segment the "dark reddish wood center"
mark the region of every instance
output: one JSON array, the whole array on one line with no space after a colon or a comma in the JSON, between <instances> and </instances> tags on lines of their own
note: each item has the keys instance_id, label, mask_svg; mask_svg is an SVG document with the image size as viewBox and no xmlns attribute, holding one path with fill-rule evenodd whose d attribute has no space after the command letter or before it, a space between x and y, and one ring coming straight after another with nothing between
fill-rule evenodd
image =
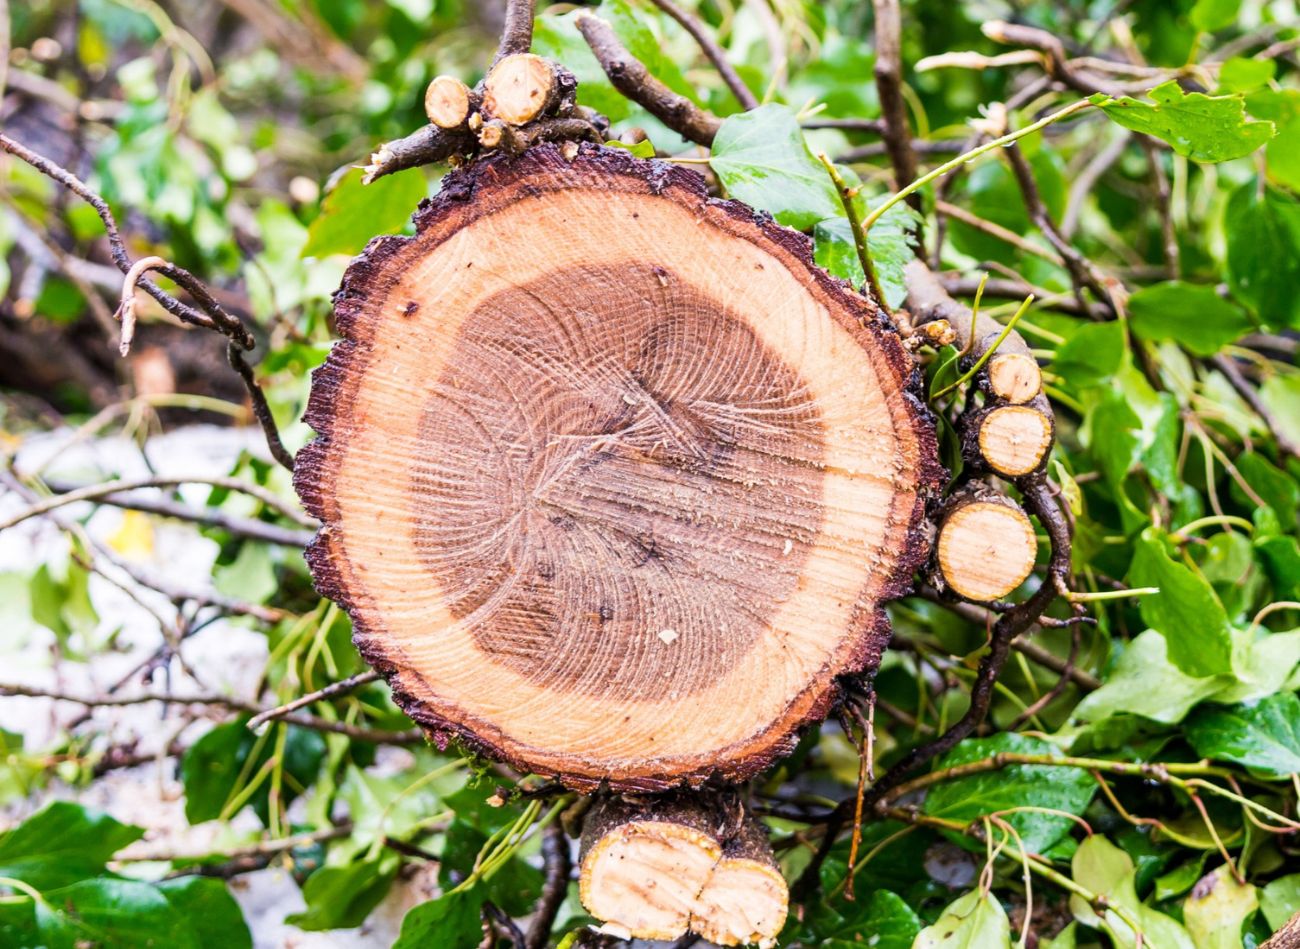
<instances>
[{"instance_id":1,"label":"dark reddish wood center","mask_svg":"<svg viewBox=\"0 0 1300 949\"><path fill-rule=\"evenodd\" d=\"M419 455L410 486L422 561L483 652L546 689L605 695L685 696L715 682L768 631L772 618L794 591L822 522L823 423L804 382L735 315L664 268L630 262L612 267L570 267L492 296L464 321L448 368L415 398L425 399Z\"/></svg>"}]
</instances>

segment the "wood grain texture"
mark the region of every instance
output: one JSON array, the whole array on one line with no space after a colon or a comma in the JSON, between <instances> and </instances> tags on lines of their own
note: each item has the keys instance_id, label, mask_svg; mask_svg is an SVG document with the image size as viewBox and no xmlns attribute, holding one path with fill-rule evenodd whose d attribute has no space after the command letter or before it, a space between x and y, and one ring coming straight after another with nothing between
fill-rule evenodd
<instances>
[{"instance_id":1,"label":"wood grain texture","mask_svg":"<svg viewBox=\"0 0 1300 949\"><path fill-rule=\"evenodd\" d=\"M1027 353L1010 352L996 354L989 361L987 371L989 389L992 394L1013 404L1022 404L1031 401L1042 391L1042 372L1033 356Z\"/></svg>"},{"instance_id":2,"label":"wood grain texture","mask_svg":"<svg viewBox=\"0 0 1300 949\"><path fill-rule=\"evenodd\" d=\"M874 305L812 265L808 239L735 202L711 201L695 173L586 144L571 161L550 145L449 173L437 198L420 206L415 238L377 238L350 268L335 301L341 341L315 375L306 421L321 435L299 455L295 483L308 509L326 525L307 552L318 588L350 611L360 651L392 683L396 701L440 743L456 737L478 751L579 788L655 789L748 777L790 751L801 726L825 717L838 675L874 666L890 634L882 603L903 594L928 550L922 526L925 505L941 484L932 420L916 396L915 368Z\"/></svg>"},{"instance_id":3,"label":"wood grain texture","mask_svg":"<svg viewBox=\"0 0 1300 949\"><path fill-rule=\"evenodd\" d=\"M691 930L717 946L772 945L786 918L790 891L774 859L766 828L743 810L738 801L717 794L636 799L606 798L595 805L585 821L580 858L579 893L583 906L605 925L605 930L625 938L673 940Z\"/></svg>"},{"instance_id":4,"label":"wood grain texture","mask_svg":"<svg viewBox=\"0 0 1300 949\"><path fill-rule=\"evenodd\" d=\"M936 562L944 585L961 597L979 602L998 600L1014 591L1030 574L1037 558L1037 542L1033 525L1026 513L1008 498L988 490L959 497L948 504L940 523L936 554Z\"/></svg>"},{"instance_id":5,"label":"wood grain texture","mask_svg":"<svg viewBox=\"0 0 1300 949\"><path fill-rule=\"evenodd\" d=\"M998 405L968 416L966 423L967 432L973 433L978 455L992 471L1005 477L1020 477L1040 469L1048 457L1054 436L1053 420L1033 405Z\"/></svg>"}]
</instances>

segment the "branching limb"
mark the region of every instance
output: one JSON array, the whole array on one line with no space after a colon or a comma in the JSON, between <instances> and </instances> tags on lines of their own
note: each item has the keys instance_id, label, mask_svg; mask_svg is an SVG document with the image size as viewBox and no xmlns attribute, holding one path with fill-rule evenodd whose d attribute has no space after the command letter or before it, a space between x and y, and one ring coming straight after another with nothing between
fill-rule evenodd
<instances>
[{"instance_id":1,"label":"branching limb","mask_svg":"<svg viewBox=\"0 0 1300 949\"><path fill-rule=\"evenodd\" d=\"M917 177L916 156L912 149L906 105L902 93L901 41L901 17L899 0L874 0L876 54L874 72L882 116L882 134L894 173L895 187L901 189ZM921 210L920 194L913 194L908 202L917 210Z\"/></svg>"},{"instance_id":2,"label":"branching limb","mask_svg":"<svg viewBox=\"0 0 1300 949\"><path fill-rule=\"evenodd\" d=\"M281 719L293 712L319 701L350 693L361 686L380 679L380 675L373 670L355 675L298 698L274 709L261 712L249 721L247 727L251 730L257 730L270 721Z\"/></svg>"},{"instance_id":3,"label":"branching limb","mask_svg":"<svg viewBox=\"0 0 1300 949\"><path fill-rule=\"evenodd\" d=\"M507 56L530 52L532 44L536 0L507 0L503 33L492 65L495 65Z\"/></svg>"},{"instance_id":4,"label":"branching limb","mask_svg":"<svg viewBox=\"0 0 1300 949\"><path fill-rule=\"evenodd\" d=\"M293 456L285 448L263 392L243 354L255 347L255 339L239 319L222 306L203 282L183 268L154 256L134 263L127 252L114 216L106 200L65 168L0 133L0 148L25 162L90 204L102 221L109 241L111 257L125 277L123 324L123 348L129 347L133 326L133 303L126 304L127 292L133 297L135 287L145 290L168 312L184 323L219 332L229 340L228 358L244 384L273 458L289 470L293 469ZM152 270L166 276L187 291L198 306L184 303L142 276Z\"/></svg>"},{"instance_id":5,"label":"branching limb","mask_svg":"<svg viewBox=\"0 0 1300 949\"><path fill-rule=\"evenodd\" d=\"M581 12L576 19L577 26L610 81L623 95L639 104L670 128L688 140L707 147L711 145L721 125L720 119L696 105L689 99L673 91L649 73L645 66L626 49L606 21L590 13Z\"/></svg>"}]
</instances>

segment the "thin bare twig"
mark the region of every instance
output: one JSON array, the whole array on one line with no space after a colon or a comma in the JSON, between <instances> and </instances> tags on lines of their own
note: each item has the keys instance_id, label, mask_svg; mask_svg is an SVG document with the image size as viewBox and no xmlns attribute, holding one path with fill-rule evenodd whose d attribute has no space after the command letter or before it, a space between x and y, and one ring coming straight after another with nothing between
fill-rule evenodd
<instances>
[{"instance_id":1,"label":"thin bare twig","mask_svg":"<svg viewBox=\"0 0 1300 949\"><path fill-rule=\"evenodd\" d=\"M535 15L535 0L508 0L506 8L502 36L495 56L493 60L493 65L507 56L529 52L532 46L533 30L533 23Z\"/></svg>"},{"instance_id":2,"label":"thin bare twig","mask_svg":"<svg viewBox=\"0 0 1300 949\"><path fill-rule=\"evenodd\" d=\"M1275 414L1264 401L1257 390L1246 377L1233 359L1223 354L1218 354L1210 359L1213 366L1221 372L1233 388L1261 419L1275 440L1280 453L1300 458L1300 446L1290 440Z\"/></svg>"},{"instance_id":3,"label":"thin bare twig","mask_svg":"<svg viewBox=\"0 0 1300 949\"><path fill-rule=\"evenodd\" d=\"M195 476L169 476L131 479L119 479L79 488L66 493L49 496L4 520L0 520L0 531L10 528L32 517L40 515L72 503L97 499L129 491L151 488L175 487L184 484L202 484L250 495L301 526L314 528L319 525L312 518L265 488L236 478Z\"/></svg>"},{"instance_id":4,"label":"thin bare twig","mask_svg":"<svg viewBox=\"0 0 1300 949\"><path fill-rule=\"evenodd\" d=\"M136 284L151 296L168 312L184 323L219 332L229 339L228 358L244 384L272 456L287 469L293 469L293 456L285 447L261 386L257 382L243 354L255 347L255 339L239 319L225 310L205 284L187 270L171 263L146 267L159 272L184 288L198 306L186 304L138 274ZM114 262L124 275L130 275L136 265L129 256L108 202L70 171L0 132L0 148L15 156L91 205L103 223Z\"/></svg>"},{"instance_id":5,"label":"thin bare twig","mask_svg":"<svg viewBox=\"0 0 1300 949\"><path fill-rule=\"evenodd\" d=\"M671 0L652 0L652 2L685 29L700 47L744 110L754 109L759 103L754 94L745 84L729 61L724 51L704 25L693 15Z\"/></svg>"},{"instance_id":6,"label":"thin bare twig","mask_svg":"<svg viewBox=\"0 0 1300 949\"><path fill-rule=\"evenodd\" d=\"M280 719L311 704L351 692L361 686L380 679L379 673L371 670L331 684L314 692L300 697L276 708L259 713L246 724L249 729L256 730L269 721Z\"/></svg>"},{"instance_id":7,"label":"thin bare twig","mask_svg":"<svg viewBox=\"0 0 1300 949\"><path fill-rule=\"evenodd\" d=\"M916 157L912 149L906 106L902 92L901 55L901 17L899 0L874 0L876 54L874 72L882 116L882 134L892 165L896 188L903 188L917 177ZM914 209L921 211L920 194L915 194L908 200Z\"/></svg>"},{"instance_id":8,"label":"thin bare twig","mask_svg":"<svg viewBox=\"0 0 1300 949\"><path fill-rule=\"evenodd\" d=\"M568 892L571 864L569 843L560 822L556 821L546 825L541 842L543 861L544 885L525 939L526 949L545 949L549 942L551 933L560 908Z\"/></svg>"}]
</instances>

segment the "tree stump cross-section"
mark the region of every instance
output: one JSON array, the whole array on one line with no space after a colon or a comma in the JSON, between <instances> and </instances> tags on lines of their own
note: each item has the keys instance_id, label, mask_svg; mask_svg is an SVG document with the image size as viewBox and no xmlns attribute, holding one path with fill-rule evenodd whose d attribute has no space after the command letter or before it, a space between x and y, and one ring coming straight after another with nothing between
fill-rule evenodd
<instances>
[{"instance_id":1,"label":"tree stump cross-section","mask_svg":"<svg viewBox=\"0 0 1300 949\"><path fill-rule=\"evenodd\" d=\"M941 484L933 421L916 396L913 363L874 305L812 265L807 239L736 202L711 200L696 173L592 145L569 153L545 144L516 157L484 160L447 176L437 198L420 206L414 238L380 237L352 264L335 299L340 341L315 376L306 420L320 435L299 457L294 480L307 508L325 525L307 553L319 590L350 611L360 651L391 682L397 702L437 740L458 738L475 750L580 789L656 790L710 779L742 780L790 751L800 726L825 717L838 675L875 667L889 634L882 603L902 594L929 550L922 523L926 504Z\"/></svg>"}]
</instances>

